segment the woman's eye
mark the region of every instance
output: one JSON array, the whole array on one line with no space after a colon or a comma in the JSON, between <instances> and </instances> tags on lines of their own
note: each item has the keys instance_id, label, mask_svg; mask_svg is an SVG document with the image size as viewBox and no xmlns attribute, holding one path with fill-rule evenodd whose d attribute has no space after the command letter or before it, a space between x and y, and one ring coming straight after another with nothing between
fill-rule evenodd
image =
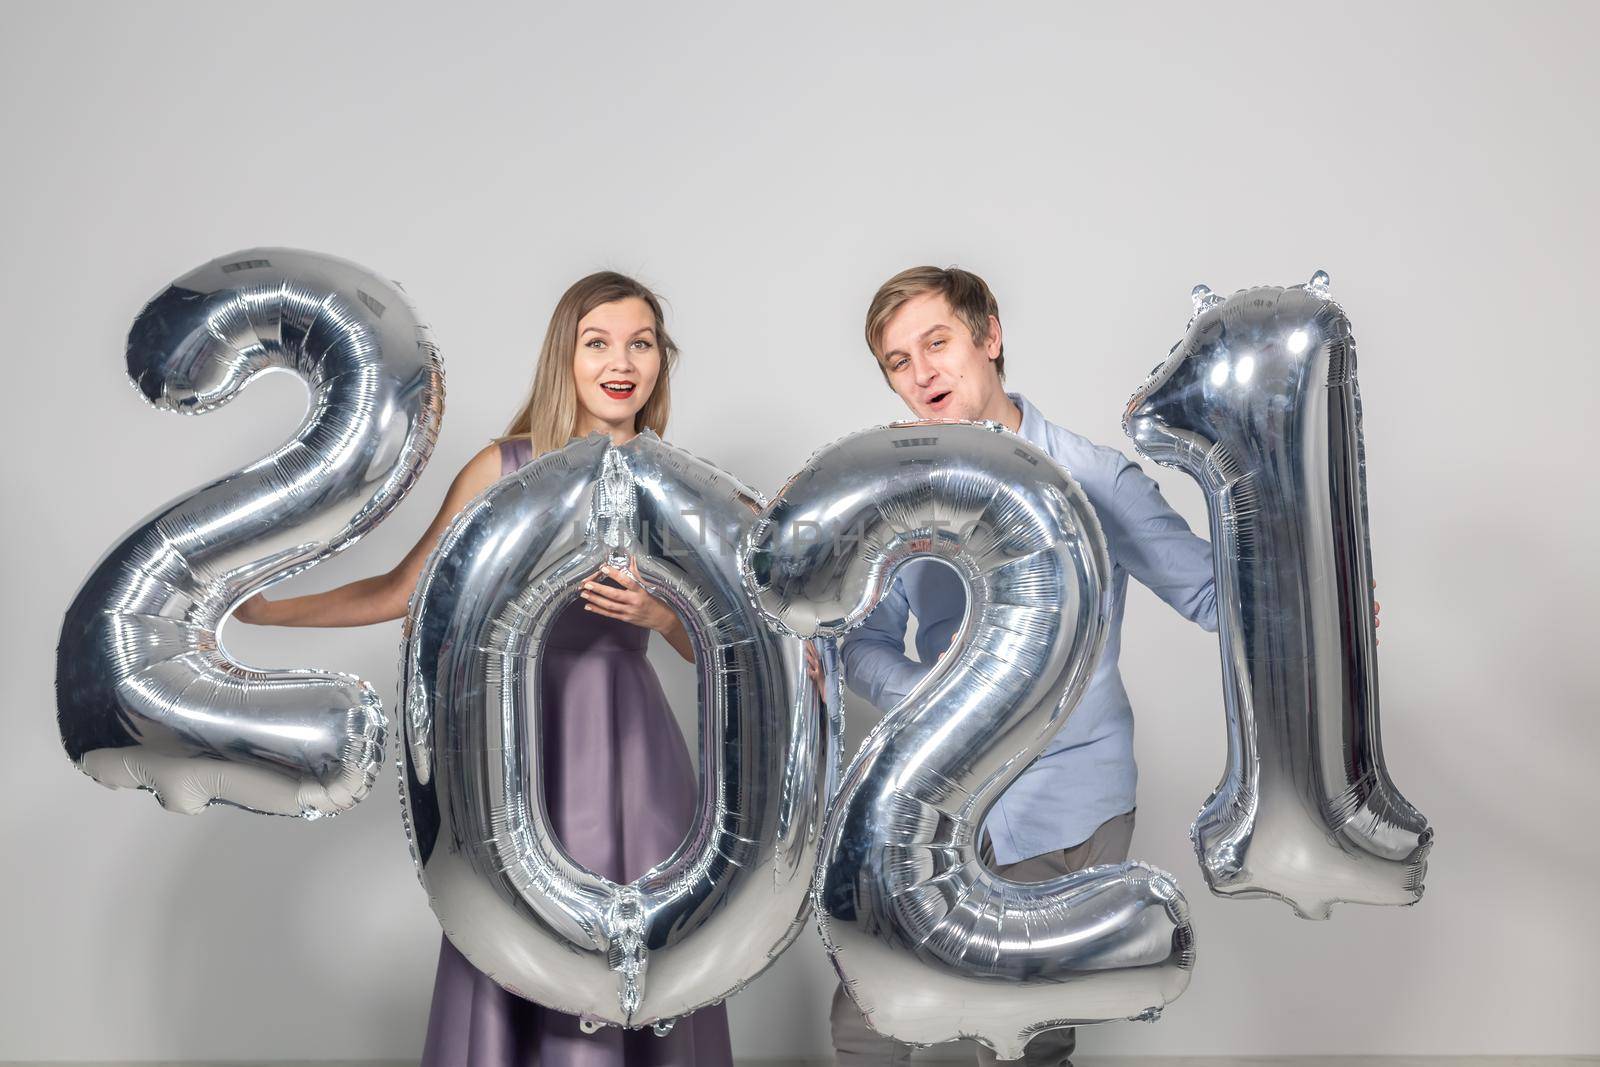
<instances>
[{"instance_id":1,"label":"woman's eye","mask_svg":"<svg viewBox=\"0 0 1600 1067\"><path fill-rule=\"evenodd\" d=\"M601 348L605 347L604 341L598 338L593 338L586 343L587 347L594 348Z\"/></svg>"},{"instance_id":2,"label":"woman's eye","mask_svg":"<svg viewBox=\"0 0 1600 1067\"><path fill-rule=\"evenodd\" d=\"M639 339L634 342L634 347L635 347L641 350L647 350L653 347L652 342L647 339Z\"/></svg>"}]
</instances>

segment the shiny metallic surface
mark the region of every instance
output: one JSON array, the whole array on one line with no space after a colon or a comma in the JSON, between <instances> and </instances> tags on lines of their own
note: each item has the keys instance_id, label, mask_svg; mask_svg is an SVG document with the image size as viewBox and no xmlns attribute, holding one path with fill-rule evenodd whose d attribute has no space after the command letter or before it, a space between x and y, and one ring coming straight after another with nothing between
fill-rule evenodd
<instances>
[{"instance_id":1,"label":"shiny metallic surface","mask_svg":"<svg viewBox=\"0 0 1600 1067\"><path fill-rule=\"evenodd\" d=\"M538 459L498 482L459 515L432 556L412 601L404 650L405 735L400 784L417 873L449 938L475 966L526 999L601 1024L651 1028L725 998L768 966L799 932L809 913L808 889L839 744L837 683L824 703L806 674L803 643L770 630L744 594L737 568L737 541L763 503L731 477L645 432L621 447L596 434ZM679 850L629 885L618 885L574 863L554 836L544 807L538 673L550 626L600 564L632 557L645 586L676 609L694 641L699 688L701 791L696 819ZM837 661L831 640L817 649L827 665Z\"/></svg>"},{"instance_id":2,"label":"shiny metallic surface","mask_svg":"<svg viewBox=\"0 0 1600 1067\"><path fill-rule=\"evenodd\" d=\"M773 624L803 637L838 636L864 621L904 562L928 556L951 566L965 583L969 605L961 629L938 665L870 734L844 776L828 818L815 889L819 928L842 981L874 1030L917 1046L974 1036L1006 1058L1017 1058L1031 1035L1057 1026L1155 1014L1188 986L1194 951L1186 904L1171 876L1139 863L1094 868L1043 883L1013 883L994 874L978 860L975 836L989 807L1057 731L1081 695L1105 640L1109 608L1107 548L1092 508L1070 475L1040 449L993 423L902 423L853 435L817 453L775 499L741 551L747 586Z\"/></svg>"},{"instance_id":3,"label":"shiny metallic surface","mask_svg":"<svg viewBox=\"0 0 1600 1067\"><path fill-rule=\"evenodd\" d=\"M352 675L305 669L263 671L233 662L216 634L231 610L247 597L348 547L380 522L406 493L430 456L442 416L443 378L437 349L398 285L352 263L312 252L262 247L219 258L179 279L146 306L129 331L126 366L136 388L157 408L199 414L225 404L262 373L287 372L302 378L310 394L307 414L295 436L263 458L160 508L130 531L94 568L68 610L60 635L56 684L59 724L66 751L82 770L107 786L149 789L166 809L193 814L216 802L260 812L314 818L346 810L366 795L383 759L385 716L373 687Z\"/></svg>"},{"instance_id":4,"label":"shiny metallic surface","mask_svg":"<svg viewBox=\"0 0 1600 1067\"><path fill-rule=\"evenodd\" d=\"M1407 905L1419 900L1433 831L1392 783L1381 749L1364 459L1354 341L1347 316L1327 295L1328 276L1319 271L1307 286L1245 289L1225 299L1199 285L1187 334L1129 402L1123 424L1143 455L1195 477L1207 494L1214 555L1229 748L1223 779L1190 831L1208 884L1219 895L1277 897L1305 918L1327 918L1334 902Z\"/></svg>"}]
</instances>

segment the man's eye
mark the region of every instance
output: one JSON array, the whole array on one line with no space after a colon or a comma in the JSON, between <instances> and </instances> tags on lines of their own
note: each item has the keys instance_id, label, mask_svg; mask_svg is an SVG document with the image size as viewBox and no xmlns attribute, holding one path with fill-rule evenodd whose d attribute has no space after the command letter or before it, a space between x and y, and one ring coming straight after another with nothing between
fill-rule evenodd
<instances>
[{"instance_id":1,"label":"man's eye","mask_svg":"<svg viewBox=\"0 0 1600 1067\"><path fill-rule=\"evenodd\" d=\"M932 341L929 347L932 349L937 349L945 344L945 339L939 338Z\"/></svg>"}]
</instances>

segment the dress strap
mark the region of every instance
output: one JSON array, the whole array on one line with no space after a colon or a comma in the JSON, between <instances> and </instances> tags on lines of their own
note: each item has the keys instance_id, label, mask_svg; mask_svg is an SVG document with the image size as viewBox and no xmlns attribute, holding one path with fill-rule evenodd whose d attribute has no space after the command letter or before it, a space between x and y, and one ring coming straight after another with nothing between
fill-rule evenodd
<instances>
[{"instance_id":1,"label":"dress strap","mask_svg":"<svg viewBox=\"0 0 1600 1067\"><path fill-rule=\"evenodd\" d=\"M532 442L524 436L511 439L502 440L499 445L503 477L514 472L532 460Z\"/></svg>"}]
</instances>

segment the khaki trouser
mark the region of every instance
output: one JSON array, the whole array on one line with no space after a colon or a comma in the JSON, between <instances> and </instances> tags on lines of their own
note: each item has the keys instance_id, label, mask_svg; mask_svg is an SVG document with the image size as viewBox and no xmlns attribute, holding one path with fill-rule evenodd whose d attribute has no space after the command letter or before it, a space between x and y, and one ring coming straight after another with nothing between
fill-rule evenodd
<instances>
[{"instance_id":1,"label":"khaki trouser","mask_svg":"<svg viewBox=\"0 0 1600 1067\"><path fill-rule=\"evenodd\" d=\"M1028 858L1013 864L995 864L987 834L983 839L979 855L996 873L1018 882L1044 881L1091 866L1120 863L1128 857L1136 812L1128 812L1105 821L1086 841L1070 848ZM873 1032L841 984L835 989L830 1015L835 1056L839 1067L893 1067L910 1063L911 1047ZM1028 1043L1022 1061L1000 1061L987 1047L977 1046L977 1062L984 1067L1001 1062L1020 1063L1032 1067L1066 1067L1075 1048L1075 1028L1063 1028L1041 1032Z\"/></svg>"}]
</instances>

